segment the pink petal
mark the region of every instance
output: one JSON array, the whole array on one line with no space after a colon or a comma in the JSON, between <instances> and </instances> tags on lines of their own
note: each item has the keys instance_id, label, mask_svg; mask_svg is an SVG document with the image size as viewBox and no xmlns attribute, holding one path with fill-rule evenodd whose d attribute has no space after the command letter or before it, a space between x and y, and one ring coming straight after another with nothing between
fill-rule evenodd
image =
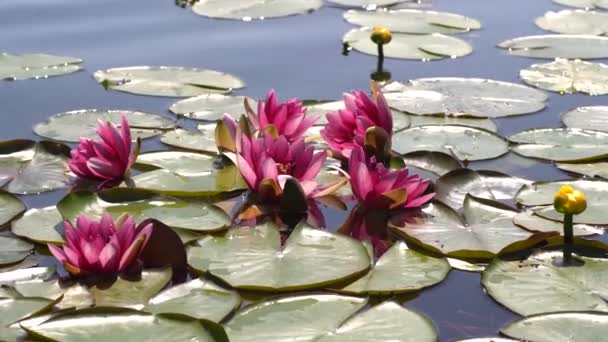
<instances>
[{"instance_id":1,"label":"pink petal","mask_svg":"<svg viewBox=\"0 0 608 342\"><path fill-rule=\"evenodd\" d=\"M152 233L153 225L151 222L141 229L139 233L135 238L132 244L130 245L122 256L119 262L118 271L123 271L128 268L135 259L139 256L141 252L145 247Z\"/></svg>"},{"instance_id":2,"label":"pink petal","mask_svg":"<svg viewBox=\"0 0 608 342\"><path fill-rule=\"evenodd\" d=\"M51 253L59 262L63 264L69 261L66 255L62 249L52 244L47 244L48 248Z\"/></svg>"}]
</instances>

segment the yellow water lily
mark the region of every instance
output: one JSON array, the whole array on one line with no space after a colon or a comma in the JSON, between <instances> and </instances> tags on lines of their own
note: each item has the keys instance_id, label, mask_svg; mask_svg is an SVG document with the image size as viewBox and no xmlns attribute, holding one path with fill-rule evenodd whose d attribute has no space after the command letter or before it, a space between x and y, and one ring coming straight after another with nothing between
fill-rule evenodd
<instances>
[{"instance_id":1,"label":"yellow water lily","mask_svg":"<svg viewBox=\"0 0 608 342\"><path fill-rule=\"evenodd\" d=\"M555 210L561 213L568 215L576 215L580 214L585 211L587 205L585 195L581 191L575 190L571 185L567 185L561 187L559 191L555 194L554 201L554 206Z\"/></svg>"}]
</instances>

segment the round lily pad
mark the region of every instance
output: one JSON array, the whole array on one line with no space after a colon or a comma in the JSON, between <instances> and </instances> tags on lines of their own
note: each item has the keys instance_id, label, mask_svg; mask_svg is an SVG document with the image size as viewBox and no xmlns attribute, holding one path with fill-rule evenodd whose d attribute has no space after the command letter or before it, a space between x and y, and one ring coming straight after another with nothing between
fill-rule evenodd
<instances>
[{"instance_id":1,"label":"round lily pad","mask_svg":"<svg viewBox=\"0 0 608 342\"><path fill-rule=\"evenodd\" d=\"M196 14L213 18L232 19L237 20L250 21L256 19L263 19L288 16L292 15L303 14L319 9L322 5L322 0L300 0L280 1L234 0L224 1L226 0L202 0L195 3L191 8Z\"/></svg>"},{"instance_id":2,"label":"round lily pad","mask_svg":"<svg viewBox=\"0 0 608 342\"><path fill-rule=\"evenodd\" d=\"M461 168L462 166L458 160L447 154L440 152L417 151L404 154L401 158L407 167L414 167L428 171L438 176L443 175L453 170Z\"/></svg>"},{"instance_id":3,"label":"round lily pad","mask_svg":"<svg viewBox=\"0 0 608 342\"><path fill-rule=\"evenodd\" d=\"M604 9L608 9L608 0L552 0L556 3L563 5L580 8L587 9L600 8Z\"/></svg>"},{"instance_id":4,"label":"round lily pad","mask_svg":"<svg viewBox=\"0 0 608 342\"><path fill-rule=\"evenodd\" d=\"M472 53L473 49L471 45L465 41L455 37L443 35L439 33L421 35L400 33L393 33L391 43L384 46L384 56L392 58L405 59L428 60L440 60L446 58L451 58L462 57ZM358 29L353 29L345 34L343 38L343 42L348 44L354 49L363 53L376 56L378 52L377 45L370 40L372 28L365 27Z\"/></svg>"},{"instance_id":5,"label":"round lily pad","mask_svg":"<svg viewBox=\"0 0 608 342\"><path fill-rule=\"evenodd\" d=\"M237 292L225 289L207 280L198 278L185 283L172 287L160 293L150 300L142 310L153 313L165 313L182 314L199 319L204 319L217 322L223 319L240 305L241 301L240 297Z\"/></svg>"},{"instance_id":6,"label":"round lily pad","mask_svg":"<svg viewBox=\"0 0 608 342\"><path fill-rule=\"evenodd\" d=\"M437 284L445 279L451 267L444 258L437 258L425 255L408 248L404 242L397 242L383 254L370 271L365 276L343 288L340 289L340 292L356 294L368 293L369 294L389 294L403 292L414 291Z\"/></svg>"},{"instance_id":7,"label":"round lily pad","mask_svg":"<svg viewBox=\"0 0 608 342\"><path fill-rule=\"evenodd\" d=\"M0 53L0 79L14 80L35 79L40 79L72 73L81 70L80 64L82 60L78 58L66 57L44 54L27 54L17 55L6 53Z\"/></svg>"},{"instance_id":8,"label":"round lily pad","mask_svg":"<svg viewBox=\"0 0 608 342\"><path fill-rule=\"evenodd\" d=\"M29 279L15 282L13 286L20 296L44 298L53 300L61 297L61 301L54 306L60 309L76 308L79 309L91 307L95 304L94 297L87 287L78 283L68 285L60 283L57 278L48 280L42 279Z\"/></svg>"},{"instance_id":9,"label":"round lily pad","mask_svg":"<svg viewBox=\"0 0 608 342\"><path fill-rule=\"evenodd\" d=\"M556 58L587 59L604 58L608 57L608 37L589 35L533 35L507 40L500 43L496 46L508 50L508 54L536 58L543 58L552 59Z\"/></svg>"},{"instance_id":10,"label":"round lily pad","mask_svg":"<svg viewBox=\"0 0 608 342\"><path fill-rule=\"evenodd\" d=\"M155 219L173 228L180 230L198 231L207 233L220 231L227 228L230 224L230 217L214 205L194 200L189 201L156 195L153 193L134 189L118 188L94 193L84 191L70 193L59 202L57 206L63 217L74 223L77 216L83 215L93 218L100 218L103 213L107 211L115 217L128 213L134 216L136 222L141 222L147 219ZM42 230L43 226L38 228Z\"/></svg>"},{"instance_id":11,"label":"round lily pad","mask_svg":"<svg viewBox=\"0 0 608 342\"><path fill-rule=\"evenodd\" d=\"M587 208L583 213L574 216L574 222L579 223L604 225L608 223L608 182L599 180L572 179L548 182L536 182L528 186L523 187L516 197L519 204L527 206L534 206L533 211L538 215L552 220L563 221L563 215L555 211L553 207L553 199L555 194L562 186L569 185L585 194L587 201Z\"/></svg>"},{"instance_id":12,"label":"round lily pad","mask_svg":"<svg viewBox=\"0 0 608 342\"><path fill-rule=\"evenodd\" d=\"M563 235L563 223L551 220L535 215L531 212L522 212L513 217L513 223L523 228L533 232L557 232ZM575 224L573 227L573 232L575 236L586 236L596 234L603 234L603 229L583 224Z\"/></svg>"},{"instance_id":13,"label":"round lily pad","mask_svg":"<svg viewBox=\"0 0 608 342\"><path fill-rule=\"evenodd\" d=\"M489 117L493 118L531 113L544 109L547 96L542 92L529 87L518 84L487 79L442 77L444 78L425 78L413 80L406 83L392 82L383 88L384 95L391 107L407 113L419 115L444 114L451 116L462 116Z\"/></svg>"},{"instance_id":14,"label":"round lily pad","mask_svg":"<svg viewBox=\"0 0 608 342\"><path fill-rule=\"evenodd\" d=\"M215 153L217 149L213 133L213 130L207 130L203 131L199 130L193 130L175 129L177 130L170 131L163 134L160 139L162 143L175 147L200 152Z\"/></svg>"},{"instance_id":15,"label":"round lily pad","mask_svg":"<svg viewBox=\"0 0 608 342\"><path fill-rule=\"evenodd\" d=\"M433 116L429 115L407 115L410 120L410 127L424 126L429 125L456 125L465 126L484 129L496 133L497 131L497 127L493 120L485 118L467 117L457 117L442 115Z\"/></svg>"},{"instance_id":16,"label":"round lily pad","mask_svg":"<svg viewBox=\"0 0 608 342\"><path fill-rule=\"evenodd\" d=\"M15 196L7 192L0 190L0 227L4 226L12 220L17 216L22 213L26 210L25 204L21 200Z\"/></svg>"},{"instance_id":17,"label":"round lily pad","mask_svg":"<svg viewBox=\"0 0 608 342\"><path fill-rule=\"evenodd\" d=\"M141 274L141 278L136 281L122 279L118 277L111 287L102 289L98 287L93 287L89 289L93 295L96 307L116 307L142 309L146 303L168 284L172 275L171 268L166 268L161 270L144 270Z\"/></svg>"},{"instance_id":18,"label":"round lily pad","mask_svg":"<svg viewBox=\"0 0 608 342\"><path fill-rule=\"evenodd\" d=\"M371 27L375 27L380 26L385 27L393 32L397 32L419 34L424 34L437 33L448 34L471 31L481 28L481 23L475 19L460 15L446 12L429 11L412 9L392 10L382 10L370 11L350 10L344 13L343 17L348 22L355 25Z\"/></svg>"},{"instance_id":19,"label":"round lily pad","mask_svg":"<svg viewBox=\"0 0 608 342\"><path fill-rule=\"evenodd\" d=\"M583 257L576 257L584 261L584 265L569 267L555 266L561 257L562 252L541 252L521 261L505 261L498 258L494 260L482 274L482 283L488 294L500 303L516 313L526 316L546 312L577 310L594 310L608 312L608 305L605 301L608 295L605 285L608 280L608 260Z\"/></svg>"},{"instance_id":20,"label":"round lily pad","mask_svg":"<svg viewBox=\"0 0 608 342\"><path fill-rule=\"evenodd\" d=\"M95 71L94 77L98 82L111 89L141 95L176 97L190 97L204 94L217 93L223 94L235 89L243 88L245 85L242 80L233 75L213 70L170 66L134 66Z\"/></svg>"},{"instance_id":21,"label":"round lily pad","mask_svg":"<svg viewBox=\"0 0 608 342\"><path fill-rule=\"evenodd\" d=\"M330 3L343 6L351 7L374 8L391 6L407 2L412 2L415 0L326 0Z\"/></svg>"},{"instance_id":22,"label":"round lily pad","mask_svg":"<svg viewBox=\"0 0 608 342\"><path fill-rule=\"evenodd\" d=\"M387 341L435 341L438 333L432 322L421 314L407 309L393 302L385 302L362 312L358 313L366 303L365 299L327 294L303 295L266 300L239 312L225 326L231 341L292 341L296 340L307 341L368 341L372 340Z\"/></svg>"},{"instance_id":23,"label":"round lily pad","mask_svg":"<svg viewBox=\"0 0 608 342\"><path fill-rule=\"evenodd\" d=\"M509 140L517 144L511 147L513 151L523 156L561 162L578 162L598 160L604 158L608 155L608 132L604 132L571 128L542 128L540 129L531 129L517 133L509 137Z\"/></svg>"},{"instance_id":24,"label":"round lily pad","mask_svg":"<svg viewBox=\"0 0 608 342\"><path fill-rule=\"evenodd\" d=\"M403 227L394 227L396 232L407 240L430 250L441 253L450 257L464 259L487 260L491 259L510 245L520 241L518 248L524 248L536 242L528 240L533 234L514 225L512 219L518 213L499 203L467 195L464 202L464 220L454 210L438 202L434 202L423 210L428 216L413 223L408 223Z\"/></svg>"},{"instance_id":25,"label":"round lily pad","mask_svg":"<svg viewBox=\"0 0 608 342\"><path fill-rule=\"evenodd\" d=\"M482 170L477 171L465 168L461 168L449 172L440 177L435 183L436 199L441 201L456 210L460 210L467 194L473 195L477 197L500 201L508 201L513 199L522 186L532 182L521 178L510 176L496 171Z\"/></svg>"},{"instance_id":26,"label":"round lily pad","mask_svg":"<svg viewBox=\"0 0 608 342\"><path fill-rule=\"evenodd\" d=\"M431 125L410 128L397 133L393 137L393 149L400 154L404 154L415 151L433 151L446 153L454 156L460 160L466 160L471 161L496 158L508 152L508 144L503 138L491 132L476 128L454 125Z\"/></svg>"},{"instance_id":27,"label":"round lily pad","mask_svg":"<svg viewBox=\"0 0 608 342\"><path fill-rule=\"evenodd\" d=\"M25 333L17 327L13 328L9 328L8 326L19 321L51 309L55 301L39 298L6 298L4 299L0 299L0 309L3 314L0 317L0 340L9 341L17 340L19 335Z\"/></svg>"},{"instance_id":28,"label":"round lily pad","mask_svg":"<svg viewBox=\"0 0 608 342\"><path fill-rule=\"evenodd\" d=\"M600 12L580 10L563 10L558 12L548 11L544 16L536 18L535 22L537 26L545 30L557 33L566 34L578 34L601 35L608 33L608 14Z\"/></svg>"},{"instance_id":29,"label":"round lily pad","mask_svg":"<svg viewBox=\"0 0 608 342\"><path fill-rule=\"evenodd\" d=\"M79 110L56 114L52 116L45 122L34 125L34 132L40 136L50 139L69 142L77 142L82 138L88 138L93 139L98 138L97 129L99 120L106 122L111 122L119 127L121 120L121 115L125 115L131 128L132 137L134 141L138 138L144 139L161 134L163 130L171 129L175 127L175 122L160 115L134 111L118 110Z\"/></svg>"},{"instance_id":30,"label":"round lily pad","mask_svg":"<svg viewBox=\"0 0 608 342\"><path fill-rule=\"evenodd\" d=\"M595 162L591 163L556 163L555 165L560 169L568 172L575 173L591 177L598 177L608 179L608 162Z\"/></svg>"},{"instance_id":31,"label":"round lily pad","mask_svg":"<svg viewBox=\"0 0 608 342\"><path fill-rule=\"evenodd\" d=\"M28 140L12 140L8 141L0 142L0 185L4 184L4 188L11 193L20 194L31 194L54 190L65 187L67 183L67 179L65 174L66 164L69 153L69 147L62 144L45 141L38 143Z\"/></svg>"},{"instance_id":32,"label":"round lily pad","mask_svg":"<svg viewBox=\"0 0 608 342\"><path fill-rule=\"evenodd\" d=\"M194 340L204 342L227 342L228 340L222 328L215 323L209 321L189 319L164 315L157 315L124 308L93 308L82 310L65 312L55 316L48 320L38 325L26 328L27 332L52 340L59 340L69 342L73 342L89 340L100 341L130 341L135 340L146 341L183 341Z\"/></svg>"},{"instance_id":33,"label":"round lily pad","mask_svg":"<svg viewBox=\"0 0 608 342\"><path fill-rule=\"evenodd\" d=\"M195 97L182 100L173 104L169 109L174 114L197 120L206 120L215 121L221 119L224 113L230 114L234 117L238 117L245 112L244 105L245 98L254 109L257 103L254 99L244 96L233 96L218 94L206 94Z\"/></svg>"},{"instance_id":34,"label":"round lily pad","mask_svg":"<svg viewBox=\"0 0 608 342\"><path fill-rule=\"evenodd\" d=\"M14 237L8 236L0 236L0 266L11 264L18 262L24 259L29 255L30 255L34 247L31 243Z\"/></svg>"},{"instance_id":35,"label":"round lily pad","mask_svg":"<svg viewBox=\"0 0 608 342\"><path fill-rule=\"evenodd\" d=\"M562 93L571 93L580 92L592 95L599 95L608 94L608 65L600 63L587 62L578 60L569 60L557 58L554 62L539 64L535 64L526 69L520 70L520 76L525 83L539 88Z\"/></svg>"},{"instance_id":36,"label":"round lily pad","mask_svg":"<svg viewBox=\"0 0 608 342\"><path fill-rule=\"evenodd\" d=\"M293 231L282 249L279 232L274 225L268 223L254 228L236 228L231 230L223 237L208 237L201 239L188 249L188 259L191 266L199 271L207 271L216 276L221 278L233 286L242 289L273 291L284 291L324 287L360 275L370 267L370 259L362 244L351 238L311 228L302 224Z\"/></svg>"},{"instance_id":37,"label":"round lily pad","mask_svg":"<svg viewBox=\"0 0 608 342\"><path fill-rule=\"evenodd\" d=\"M35 265L38 263L33 264L27 261L32 257L30 256L20 263L14 266L18 268L8 271L6 271L0 272L0 285L12 285L16 282L23 281L39 279L39 280L43 280L47 279L51 277L55 274L55 267L30 267Z\"/></svg>"},{"instance_id":38,"label":"round lily pad","mask_svg":"<svg viewBox=\"0 0 608 342\"><path fill-rule=\"evenodd\" d=\"M63 238L63 220L61 215L55 206L49 206L51 207L39 208L34 208L29 210L20 218L11 223L11 231L16 235L38 243L44 244L49 243L61 245L65 242Z\"/></svg>"},{"instance_id":39,"label":"round lily pad","mask_svg":"<svg viewBox=\"0 0 608 342\"><path fill-rule=\"evenodd\" d=\"M215 157L204 154L191 152L175 151L157 151L139 154L134 167L137 169L164 169L176 174L184 176L201 176L210 174L214 167Z\"/></svg>"},{"instance_id":40,"label":"round lily pad","mask_svg":"<svg viewBox=\"0 0 608 342\"><path fill-rule=\"evenodd\" d=\"M529 316L510 323L501 329L501 333L519 340L538 341L568 341L572 342L599 341L603 339L608 333L608 314L602 312L590 311L585 312L565 312L541 314Z\"/></svg>"},{"instance_id":41,"label":"round lily pad","mask_svg":"<svg viewBox=\"0 0 608 342\"><path fill-rule=\"evenodd\" d=\"M578 107L563 114L562 113L561 119L564 125L569 128L574 128L587 129L599 131L608 132L608 106L588 106L584 107Z\"/></svg>"}]
</instances>

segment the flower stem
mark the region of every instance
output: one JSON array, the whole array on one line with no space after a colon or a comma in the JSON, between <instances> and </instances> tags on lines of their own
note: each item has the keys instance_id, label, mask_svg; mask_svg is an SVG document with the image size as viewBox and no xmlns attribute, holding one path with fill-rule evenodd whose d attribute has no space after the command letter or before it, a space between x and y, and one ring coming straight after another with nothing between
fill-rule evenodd
<instances>
[{"instance_id":1,"label":"flower stem","mask_svg":"<svg viewBox=\"0 0 608 342\"><path fill-rule=\"evenodd\" d=\"M378 48L378 55L379 59L378 64L380 66L379 69L382 69L382 66L384 58L383 44L377 44Z\"/></svg>"},{"instance_id":2,"label":"flower stem","mask_svg":"<svg viewBox=\"0 0 608 342\"><path fill-rule=\"evenodd\" d=\"M563 263L567 266L572 264L572 260L573 238L573 214L564 214L564 238L563 259Z\"/></svg>"}]
</instances>

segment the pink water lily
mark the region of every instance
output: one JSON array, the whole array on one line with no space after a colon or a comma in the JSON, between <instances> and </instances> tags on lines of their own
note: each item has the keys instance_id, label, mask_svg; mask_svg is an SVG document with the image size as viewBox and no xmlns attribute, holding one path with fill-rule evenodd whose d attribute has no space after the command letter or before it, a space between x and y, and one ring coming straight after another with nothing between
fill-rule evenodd
<instances>
[{"instance_id":1,"label":"pink water lily","mask_svg":"<svg viewBox=\"0 0 608 342\"><path fill-rule=\"evenodd\" d=\"M317 121L319 117L315 115L311 116L306 116L306 110L301 102L294 98L282 103L279 103L275 92L272 88L268 93L265 101L259 100L256 114L246 103L246 109L249 120L254 128L258 130L263 131L271 126L276 129L276 133L280 136L285 136L288 142L294 142L302 137L305 132Z\"/></svg>"},{"instance_id":2,"label":"pink water lily","mask_svg":"<svg viewBox=\"0 0 608 342\"><path fill-rule=\"evenodd\" d=\"M121 118L121 124L120 131L113 123L99 121L97 132L101 140L94 140L86 138L81 138L78 146L71 151L71 157L68 163L69 169L75 174L80 177L97 180L103 182L118 181L123 179L127 176L131 166L135 162L139 149L139 140L135 150L131 152L131 135L130 128L124 113Z\"/></svg>"},{"instance_id":3,"label":"pink water lily","mask_svg":"<svg viewBox=\"0 0 608 342\"><path fill-rule=\"evenodd\" d=\"M100 221L89 220L86 216L78 216L75 227L68 221L64 221L66 243L62 248L49 244L49 249L55 258L62 263L67 271L74 275L85 275L122 272L128 269L138 258L148 241L152 232L152 223L137 228L132 215L123 215L114 222L110 214L105 212Z\"/></svg>"},{"instance_id":4,"label":"pink water lily","mask_svg":"<svg viewBox=\"0 0 608 342\"><path fill-rule=\"evenodd\" d=\"M383 164L376 161L375 157L367 158L361 147L357 147L352 150L351 157L349 161L349 173L353 193L359 201L369 208L393 209L398 208L414 208L419 207L430 201L434 197L434 193L425 193L430 184L430 180L424 180L416 175L410 175L407 168L395 170L388 170Z\"/></svg>"},{"instance_id":5,"label":"pink water lily","mask_svg":"<svg viewBox=\"0 0 608 342\"><path fill-rule=\"evenodd\" d=\"M343 94L344 109L327 114L328 125L321 131L321 135L332 150L335 155L339 157L350 158L351 151L357 146L364 146L365 133L368 128L375 126L384 129L390 140L393 128L392 113L383 95L373 85L374 91L374 96L373 98L363 91L355 91L350 94Z\"/></svg>"},{"instance_id":6,"label":"pink water lily","mask_svg":"<svg viewBox=\"0 0 608 342\"><path fill-rule=\"evenodd\" d=\"M306 145L302 138L290 144L285 136L281 136L275 139L270 136L266 136L258 138L250 138L241 133L237 146L237 165L246 183L251 190L267 200L277 199L281 194L287 179L292 177L299 182L305 195L309 198L323 196L335 191L334 184L321 186L316 179L327 157L326 152L315 152L314 147Z\"/></svg>"}]
</instances>

